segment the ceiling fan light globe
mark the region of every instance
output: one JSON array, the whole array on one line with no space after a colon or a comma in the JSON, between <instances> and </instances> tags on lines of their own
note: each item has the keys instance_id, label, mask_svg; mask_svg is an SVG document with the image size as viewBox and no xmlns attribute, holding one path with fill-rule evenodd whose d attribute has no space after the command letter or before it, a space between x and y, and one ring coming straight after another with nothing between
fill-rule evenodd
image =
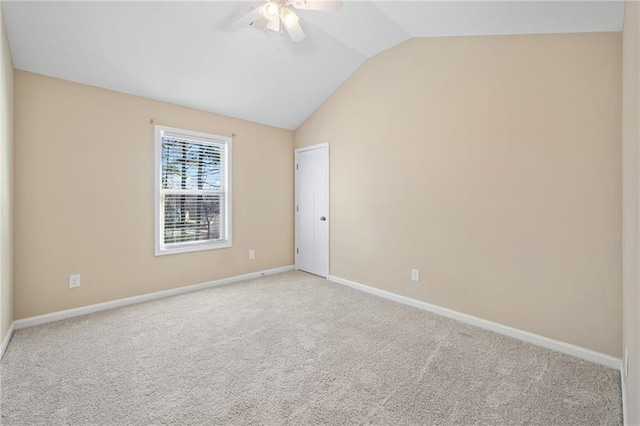
<instances>
[{"instance_id":1,"label":"ceiling fan light globe","mask_svg":"<svg viewBox=\"0 0 640 426\"><path fill-rule=\"evenodd\" d=\"M279 7L278 3L272 1L272 2L267 3L263 8L263 16L269 20L272 20L278 17L279 12Z\"/></svg>"},{"instance_id":2,"label":"ceiling fan light globe","mask_svg":"<svg viewBox=\"0 0 640 426\"><path fill-rule=\"evenodd\" d=\"M298 17L294 12L287 8L283 8L281 12L281 18L283 25L284 25L288 28L292 28L296 25L297 25L299 19Z\"/></svg>"}]
</instances>

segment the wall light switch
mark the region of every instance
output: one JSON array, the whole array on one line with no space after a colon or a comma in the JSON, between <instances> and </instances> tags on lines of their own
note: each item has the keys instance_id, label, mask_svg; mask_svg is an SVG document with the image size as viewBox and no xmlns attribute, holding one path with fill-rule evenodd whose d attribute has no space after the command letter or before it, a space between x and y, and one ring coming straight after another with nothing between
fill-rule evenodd
<instances>
[{"instance_id":1,"label":"wall light switch","mask_svg":"<svg viewBox=\"0 0 640 426\"><path fill-rule=\"evenodd\" d=\"M255 252L254 250L250 250L249 253L249 259L254 259L255 257Z\"/></svg>"}]
</instances>

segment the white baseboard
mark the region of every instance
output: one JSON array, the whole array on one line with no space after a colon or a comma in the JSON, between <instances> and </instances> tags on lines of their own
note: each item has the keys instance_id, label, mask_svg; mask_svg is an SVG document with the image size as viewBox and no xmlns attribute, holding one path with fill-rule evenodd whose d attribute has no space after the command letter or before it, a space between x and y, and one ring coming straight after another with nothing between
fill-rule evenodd
<instances>
[{"instance_id":1,"label":"white baseboard","mask_svg":"<svg viewBox=\"0 0 640 426\"><path fill-rule=\"evenodd\" d=\"M15 330L15 322L12 322L3 340L2 341L0 348L0 360L2 359L4 355Z\"/></svg>"},{"instance_id":2,"label":"white baseboard","mask_svg":"<svg viewBox=\"0 0 640 426\"><path fill-rule=\"evenodd\" d=\"M19 329L84 315L102 311L155 300L187 293L230 284L274 274L290 271L294 269L293 265L286 266L218 280L166 290L102 303L71 309L27 318L14 321L14 328Z\"/></svg>"},{"instance_id":3,"label":"white baseboard","mask_svg":"<svg viewBox=\"0 0 640 426\"><path fill-rule=\"evenodd\" d=\"M344 285L391 300L478 327L553 350L583 359L615 369L621 369L621 359L591 350L521 330L452 310L372 287L342 278L330 275L328 279L333 282Z\"/></svg>"},{"instance_id":4,"label":"white baseboard","mask_svg":"<svg viewBox=\"0 0 640 426\"><path fill-rule=\"evenodd\" d=\"M620 370L621 384L622 404L623 426L627 426L628 424L627 402L626 381L624 365L624 361L622 359L619 366Z\"/></svg>"}]
</instances>

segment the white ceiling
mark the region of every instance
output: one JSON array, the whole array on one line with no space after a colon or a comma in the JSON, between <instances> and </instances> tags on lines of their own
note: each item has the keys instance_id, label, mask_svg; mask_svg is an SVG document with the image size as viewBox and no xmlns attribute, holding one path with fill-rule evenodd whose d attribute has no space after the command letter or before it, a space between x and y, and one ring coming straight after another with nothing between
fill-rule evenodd
<instances>
[{"instance_id":1,"label":"white ceiling","mask_svg":"<svg viewBox=\"0 0 640 426\"><path fill-rule=\"evenodd\" d=\"M622 1L447 1L346 1L340 12L300 11L301 24L308 37L296 43L274 33L265 34L251 28L234 26L231 22L262 2L56 2L2 1L2 7L15 68L209 111L288 129L295 129L367 59L411 37L476 35L621 31L624 8Z\"/></svg>"}]
</instances>

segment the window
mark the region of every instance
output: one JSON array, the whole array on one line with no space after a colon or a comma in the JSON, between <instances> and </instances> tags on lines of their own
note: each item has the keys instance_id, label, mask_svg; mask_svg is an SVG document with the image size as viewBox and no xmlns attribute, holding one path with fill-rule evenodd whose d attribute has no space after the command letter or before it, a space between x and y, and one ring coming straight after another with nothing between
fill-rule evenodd
<instances>
[{"instance_id":1,"label":"window","mask_svg":"<svg viewBox=\"0 0 640 426\"><path fill-rule=\"evenodd\" d=\"M155 130L156 171L156 255L168 254L231 247L231 138L157 126Z\"/></svg>"}]
</instances>

